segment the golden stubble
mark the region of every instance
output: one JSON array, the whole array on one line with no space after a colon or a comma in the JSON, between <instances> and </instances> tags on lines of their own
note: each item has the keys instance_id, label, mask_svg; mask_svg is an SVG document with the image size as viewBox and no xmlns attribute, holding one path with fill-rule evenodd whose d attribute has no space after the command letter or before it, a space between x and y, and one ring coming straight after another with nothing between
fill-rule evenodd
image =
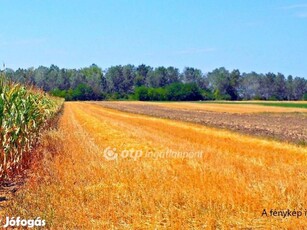
<instances>
[{"instance_id":1,"label":"golden stubble","mask_svg":"<svg viewBox=\"0 0 307 230\"><path fill-rule=\"evenodd\" d=\"M83 228L88 229L156 229L164 228L179 229L220 229L249 227L254 228L290 228L307 226L307 218L261 217L262 209L304 209L304 202L307 197L306 187L307 171L307 148L242 135L222 130L181 122L126 113L104 108L98 105L76 102L74 103L65 103L64 113L60 121L59 130L50 133L44 144L45 163L43 169L38 169L36 175L32 177L24 188L17 193L15 200L8 210L8 214L32 218L38 216L45 217L50 228L59 229ZM170 149L174 151L203 151L203 157L190 159L142 157L136 159L119 157L113 161L105 160L103 153L106 147L116 148L118 153L126 149L133 149L158 153Z\"/></svg>"}]
</instances>

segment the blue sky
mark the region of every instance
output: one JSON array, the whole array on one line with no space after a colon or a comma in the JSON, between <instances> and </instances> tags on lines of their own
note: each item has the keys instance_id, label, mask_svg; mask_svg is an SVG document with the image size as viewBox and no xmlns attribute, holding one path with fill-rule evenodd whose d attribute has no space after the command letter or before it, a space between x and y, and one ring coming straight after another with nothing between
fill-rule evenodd
<instances>
[{"instance_id":1,"label":"blue sky","mask_svg":"<svg viewBox=\"0 0 307 230\"><path fill-rule=\"evenodd\" d=\"M137 65L143 63L153 66L175 66L181 70L186 66L199 68L204 72L210 71L217 67L224 66L231 70L237 67L242 72L279 72L296 76L307 77L307 0L293 1L277 0L271 1L259 0L255 1L243 0L185 0L160 0L150 1L120 0L116 1L90 0L30 0L26 1L8 0L0 0L0 61L4 61L8 67L15 69L19 67L37 67L41 65L49 66L53 64L67 68L78 68L88 66L93 63L105 68L119 64L132 64Z\"/></svg>"}]
</instances>

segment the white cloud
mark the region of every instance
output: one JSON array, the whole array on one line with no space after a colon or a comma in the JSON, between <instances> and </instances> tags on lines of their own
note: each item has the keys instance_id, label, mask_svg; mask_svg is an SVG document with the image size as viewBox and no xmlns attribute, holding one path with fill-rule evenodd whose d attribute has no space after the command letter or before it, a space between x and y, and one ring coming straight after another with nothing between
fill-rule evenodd
<instances>
[{"instance_id":1,"label":"white cloud","mask_svg":"<svg viewBox=\"0 0 307 230\"><path fill-rule=\"evenodd\" d=\"M304 4L295 4L282 7L282 9L289 11L291 11L295 17L300 18L307 18L307 3L302 3Z\"/></svg>"},{"instance_id":2,"label":"white cloud","mask_svg":"<svg viewBox=\"0 0 307 230\"><path fill-rule=\"evenodd\" d=\"M287 6L282 7L282 9L290 10L291 9L298 9L307 8L307 3L305 4L295 4Z\"/></svg>"}]
</instances>

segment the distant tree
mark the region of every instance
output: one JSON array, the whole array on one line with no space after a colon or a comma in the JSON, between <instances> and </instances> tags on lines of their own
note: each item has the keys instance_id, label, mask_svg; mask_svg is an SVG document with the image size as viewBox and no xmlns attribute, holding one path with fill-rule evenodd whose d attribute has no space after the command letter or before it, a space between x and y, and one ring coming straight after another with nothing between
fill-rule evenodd
<instances>
[{"instance_id":1,"label":"distant tree","mask_svg":"<svg viewBox=\"0 0 307 230\"><path fill-rule=\"evenodd\" d=\"M190 67L185 67L182 74L182 81L185 83L195 83L199 81L202 77L202 73L201 70Z\"/></svg>"},{"instance_id":2,"label":"distant tree","mask_svg":"<svg viewBox=\"0 0 307 230\"><path fill-rule=\"evenodd\" d=\"M47 74L49 70L49 68L43 66L39 66L38 68L34 70L34 75L35 85L40 88L45 89L47 88L45 79Z\"/></svg>"},{"instance_id":3,"label":"distant tree","mask_svg":"<svg viewBox=\"0 0 307 230\"><path fill-rule=\"evenodd\" d=\"M143 64L139 65L136 69L135 77L134 82L134 84L136 87L146 85L147 79L149 74L152 70L152 67L144 65L145 64Z\"/></svg>"},{"instance_id":4,"label":"distant tree","mask_svg":"<svg viewBox=\"0 0 307 230\"><path fill-rule=\"evenodd\" d=\"M79 84L76 89L73 90L72 95L72 99L75 100L92 100L96 99L95 96L95 95L91 87L85 84Z\"/></svg>"},{"instance_id":5,"label":"distant tree","mask_svg":"<svg viewBox=\"0 0 307 230\"><path fill-rule=\"evenodd\" d=\"M133 93L134 89L134 84L136 75L136 71L134 66L132 65L125 65L124 67L123 65L122 72L124 80L123 85L123 90L126 94L130 94Z\"/></svg>"},{"instance_id":6,"label":"distant tree","mask_svg":"<svg viewBox=\"0 0 307 230\"><path fill-rule=\"evenodd\" d=\"M169 85L164 87L154 88L150 88L143 86L136 88L134 96L135 100L148 101L189 101L202 100L203 98L201 91L198 86L194 83L182 84L184 83L173 83Z\"/></svg>"},{"instance_id":7,"label":"distant tree","mask_svg":"<svg viewBox=\"0 0 307 230\"><path fill-rule=\"evenodd\" d=\"M166 95L166 89L161 87L157 88L149 88L148 90L148 94L150 101L163 101L167 100Z\"/></svg>"},{"instance_id":8,"label":"distant tree","mask_svg":"<svg viewBox=\"0 0 307 230\"><path fill-rule=\"evenodd\" d=\"M180 82L180 73L178 68L175 68L171 66L166 69L166 77L167 81L166 85L170 85L171 84Z\"/></svg>"},{"instance_id":9,"label":"distant tree","mask_svg":"<svg viewBox=\"0 0 307 230\"><path fill-rule=\"evenodd\" d=\"M233 100L237 100L238 98L238 94L237 89L239 81L240 76L240 72L237 70L235 70L231 73L223 67L214 70L208 74L208 78L210 86L213 91L215 96L216 96L216 99L220 99L229 100L227 99Z\"/></svg>"},{"instance_id":10,"label":"distant tree","mask_svg":"<svg viewBox=\"0 0 307 230\"><path fill-rule=\"evenodd\" d=\"M294 97L293 93L294 89L293 84L293 79L292 75L289 75L287 78L286 84L287 100L294 100Z\"/></svg>"},{"instance_id":11,"label":"distant tree","mask_svg":"<svg viewBox=\"0 0 307 230\"><path fill-rule=\"evenodd\" d=\"M60 85L63 84L63 80L60 75L60 71L59 67L55 66L56 65L51 65L46 74L44 79L45 85L44 83L43 89L46 91L50 91L55 88L56 88Z\"/></svg>"},{"instance_id":12,"label":"distant tree","mask_svg":"<svg viewBox=\"0 0 307 230\"><path fill-rule=\"evenodd\" d=\"M15 73L12 78L13 81L15 82L19 82L25 84L27 82L26 75L26 70L19 68L15 71Z\"/></svg>"},{"instance_id":13,"label":"distant tree","mask_svg":"<svg viewBox=\"0 0 307 230\"><path fill-rule=\"evenodd\" d=\"M275 100L277 99L275 94L275 90L273 90L273 86L275 82L276 76L274 73L270 73L270 72L266 74L261 78L261 91L262 97L266 100Z\"/></svg>"},{"instance_id":14,"label":"distant tree","mask_svg":"<svg viewBox=\"0 0 307 230\"><path fill-rule=\"evenodd\" d=\"M7 67L4 71L7 78L11 80L15 79L14 78L15 71L12 69L8 68ZM0 72L1 74L1 69Z\"/></svg>"},{"instance_id":15,"label":"distant tree","mask_svg":"<svg viewBox=\"0 0 307 230\"><path fill-rule=\"evenodd\" d=\"M85 76L82 72L74 69L73 69L71 70L70 70L68 74L70 77L70 82L71 88L75 88L79 85L85 82L86 81Z\"/></svg>"},{"instance_id":16,"label":"distant tree","mask_svg":"<svg viewBox=\"0 0 307 230\"><path fill-rule=\"evenodd\" d=\"M124 85L125 79L122 72L122 66L118 65L119 66L113 66L108 69L105 76L106 78L108 89L108 93L119 93L124 94L125 92L125 83Z\"/></svg>"},{"instance_id":17,"label":"distant tree","mask_svg":"<svg viewBox=\"0 0 307 230\"><path fill-rule=\"evenodd\" d=\"M67 92L66 90L61 90L57 88L54 89L50 91L51 95L58 97L66 98Z\"/></svg>"},{"instance_id":18,"label":"distant tree","mask_svg":"<svg viewBox=\"0 0 307 230\"><path fill-rule=\"evenodd\" d=\"M236 69L232 71L229 76L229 84L226 90L227 94L230 95L231 99L231 100L235 100L239 99L239 95L238 91L239 85L241 78L240 70Z\"/></svg>"},{"instance_id":19,"label":"distant tree","mask_svg":"<svg viewBox=\"0 0 307 230\"><path fill-rule=\"evenodd\" d=\"M59 89L64 90L70 88L70 80L68 72L68 70L63 68L60 71L60 75L62 79L62 80L59 85L58 84Z\"/></svg>"},{"instance_id":20,"label":"distant tree","mask_svg":"<svg viewBox=\"0 0 307 230\"><path fill-rule=\"evenodd\" d=\"M294 100L301 100L303 97L304 93L306 93L307 91L307 80L303 78L297 77L295 77L293 81L293 85L294 91L293 90Z\"/></svg>"},{"instance_id":21,"label":"distant tree","mask_svg":"<svg viewBox=\"0 0 307 230\"><path fill-rule=\"evenodd\" d=\"M185 67L181 76L181 79L183 83L196 83L198 87L199 87L204 90L207 90L208 88L209 82L208 84L208 79L202 74L201 70L189 67Z\"/></svg>"},{"instance_id":22,"label":"distant tree","mask_svg":"<svg viewBox=\"0 0 307 230\"><path fill-rule=\"evenodd\" d=\"M167 73L167 69L164 67L158 67L149 73L147 80L147 84L149 87L153 87L157 88L158 87L162 87L168 84Z\"/></svg>"},{"instance_id":23,"label":"distant tree","mask_svg":"<svg viewBox=\"0 0 307 230\"><path fill-rule=\"evenodd\" d=\"M272 86L273 88L273 95L279 100L286 100L287 98L287 90L286 81L284 75L280 73L279 72L276 76L274 83Z\"/></svg>"},{"instance_id":24,"label":"distant tree","mask_svg":"<svg viewBox=\"0 0 307 230\"><path fill-rule=\"evenodd\" d=\"M148 101L150 100L148 92L149 89L148 88L144 86L139 86L141 87L137 87L135 90L135 94L134 92L135 96L134 99L142 101Z\"/></svg>"},{"instance_id":25,"label":"distant tree","mask_svg":"<svg viewBox=\"0 0 307 230\"><path fill-rule=\"evenodd\" d=\"M234 70L230 72L223 67L214 70L205 75L198 69L187 67L180 73L178 69L171 66L166 68L162 66L155 68L142 64L136 67L132 65L117 66L113 66L103 71L98 65L92 64L91 66L79 69L61 69L55 65L48 67L39 66L37 69L32 68L24 69L20 68L15 71L11 69L5 69L6 75L13 81L25 84L32 84L57 96L64 97L68 100L96 100L105 98L114 99L127 99L132 97L132 95L143 100L194 100L198 99L210 100L214 99L229 100L237 100L241 99L248 100L252 99L267 100L301 100L306 98L307 88L307 81L305 78L288 76L287 78L281 73L273 74L275 73L259 74L254 72L241 74L239 70Z\"/></svg>"},{"instance_id":26,"label":"distant tree","mask_svg":"<svg viewBox=\"0 0 307 230\"><path fill-rule=\"evenodd\" d=\"M239 86L239 93L242 98L242 99L246 100L257 99L261 99L262 95L261 94L261 76L254 72L250 72L252 73L243 73L242 76Z\"/></svg>"},{"instance_id":27,"label":"distant tree","mask_svg":"<svg viewBox=\"0 0 307 230\"><path fill-rule=\"evenodd\" d=\"M100 95L102 91L103 87L103 74L101 68L94 64L93 63L90 67L84 68L80 71L84 76L84 83L91 87L92 90L96 97Z\"/></svg>"},{"instance_id":28,"label":"distant tree","mask_svg":"<svg viewBox=\"0 0 307 230\"><path fill-rule=\"evenodd\" d=\"M178 84L173 84L168 87L167 89L166 96L168 100L173 101L178 101L182 100L182 92L183 84L181 83L176 83Z\"/></svg>"}]
</instances>

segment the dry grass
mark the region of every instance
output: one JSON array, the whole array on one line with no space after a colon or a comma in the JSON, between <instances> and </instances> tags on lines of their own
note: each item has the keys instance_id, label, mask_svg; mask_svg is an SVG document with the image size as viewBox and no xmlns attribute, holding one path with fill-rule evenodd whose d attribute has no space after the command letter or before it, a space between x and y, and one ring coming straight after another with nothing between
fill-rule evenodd
<instances>
[{"instance_id":1,"label":"dry grass","mask_svg":"<svg viewBox=\"0 0 307 230\"><path fill-rule=\"evenodd\" d=\"M204 103L182 102L174 102L170 103L160 102L126 102L114 102L112 103L126 104L151 105L155 105L168 108L172 108L193 111L207 111L218 112L243 114L254 113L285 113L298 112L302 112L306 113L307 109L303 108L291 108L285 107L265 106L261 105L241 104L227 104L227 102L223 102L223 104L217 103ZM258 102L256 101L249 101L245 103ZM304 103L302 102L294 102L297 103ZM269 103L268 101L263 103ZM244 103L243 101L239 103ZM235 102L230 102L233 103Z\"/></svg>"},{"instance_id":2,"label":"dry grass","mask_svg":"<svg viewBox=\"0 0 307 230\"><path fill-rule=\"evenodd\" d=\"M158 229L162 228L179 229L236 229L245 227L254 228L292 228L299 229L307 226L307 218L260 217L263 209L304 209L307 198L307 149L277 142L263 140L193 124L126 113L104 108L98 105L82 103L65 103L64 114L60 121L59 131L54 131L45 137L44 148L45 162L36 170L37 174L29 180L26 187L19 191L7 211L6 215L21 216L25 218L34 218L38 216L46 219L49 227L56 229ZM169 159L142 158L135 161L127 158L114 161L106 161L103 156L103 149L109 146L117 148L118 153L124 149L136 149L156 151L165 151L169 148L175 151L204 151L203 158L185 159Z\"/></svg>"},{"instance_id":3,"label":"dry grass","mask_svg":"<svg viewBox=\"0 0 307 230\"><path fill-rule=\"evenodd\" d=\"M224 102L228 102L235 103L233 102L244 103L287 103L302 104L306 104L307 102L307 101L278 101L262 100L248 100L244 101L222 101Z\"/></svg>"}]
</instances>

